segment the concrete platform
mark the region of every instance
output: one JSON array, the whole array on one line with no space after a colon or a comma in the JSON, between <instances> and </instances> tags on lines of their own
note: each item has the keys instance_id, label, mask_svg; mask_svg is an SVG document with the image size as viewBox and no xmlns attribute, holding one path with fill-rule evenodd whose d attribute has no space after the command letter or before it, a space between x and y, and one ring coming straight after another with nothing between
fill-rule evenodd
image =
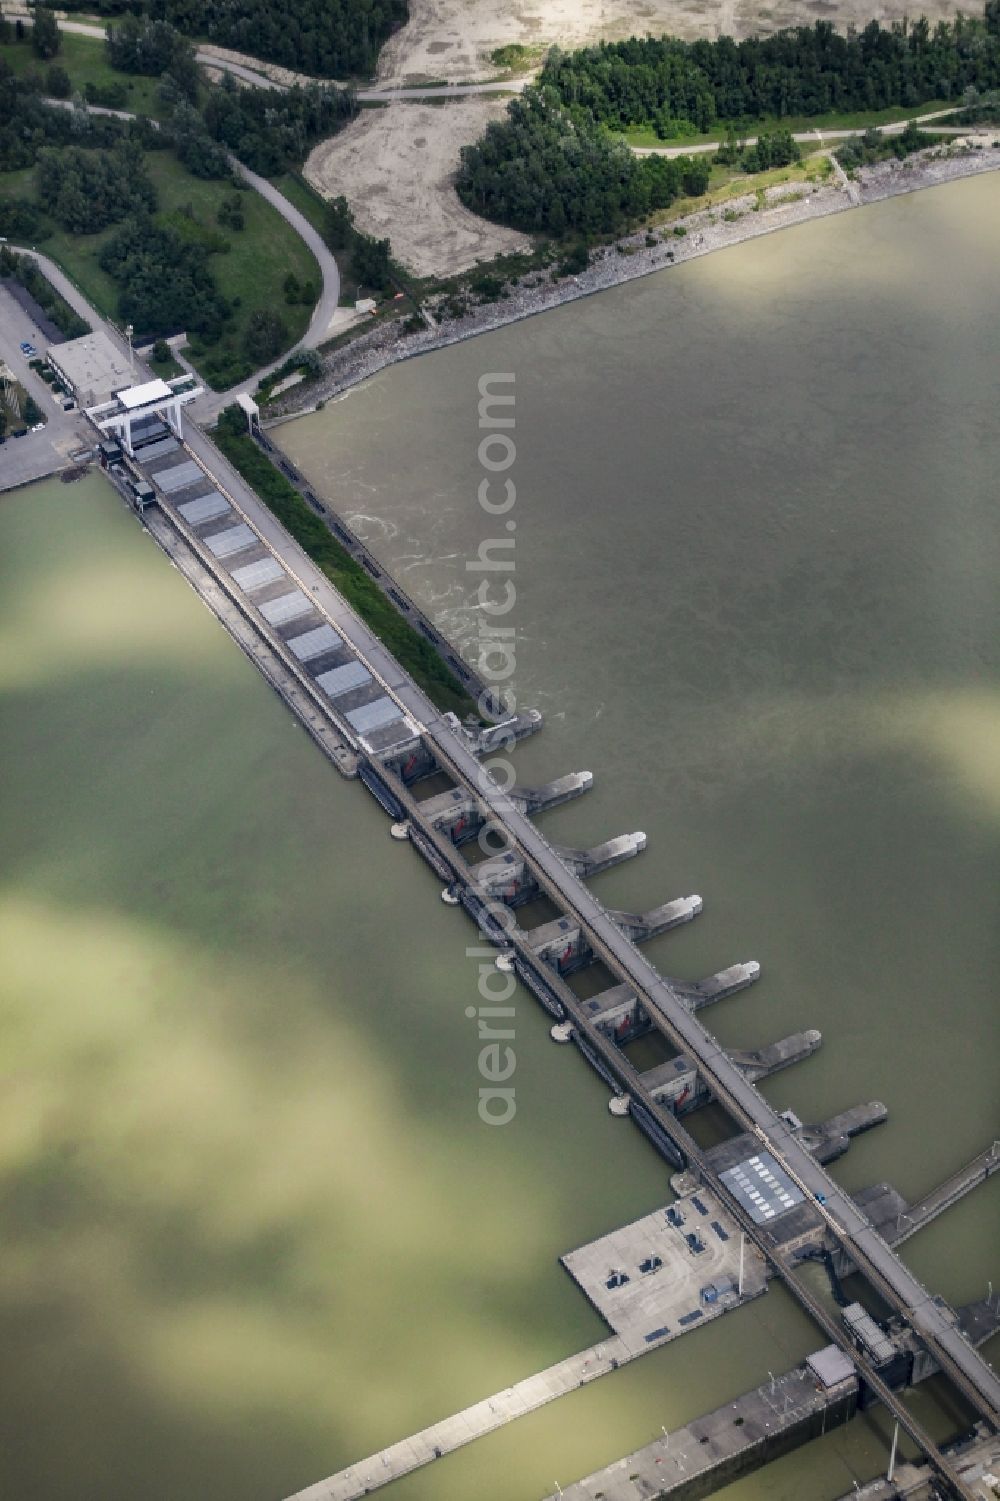
<instances>
[{"instance_id":1,"label":"concrete platform","mask_svg":"<svg viewBox=\"0 0 1000 1501\"><path fill-rule=\"evenodd\" d=\"M702 1189L563 1256L561 1262L598 1312L631 1353L637 1354L678 1336L763 1292L766 1287L765 1261L748 1241L745 1248L743 1298L738 1293L741 1233L738 1225L710 1190Z\"/></svg>"}]
</instances>

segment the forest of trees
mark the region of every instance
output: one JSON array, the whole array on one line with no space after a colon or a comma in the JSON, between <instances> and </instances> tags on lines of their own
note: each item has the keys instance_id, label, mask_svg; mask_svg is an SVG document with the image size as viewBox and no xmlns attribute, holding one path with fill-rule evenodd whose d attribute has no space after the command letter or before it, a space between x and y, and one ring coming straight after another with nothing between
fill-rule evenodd
<instances>
[{"instance_id":1,"label":"forest of trees","mask_svg":"<svg viewBox=\"0 0 1000 1501\"><path fill-rule=\"evenodd\" d=\"M707 131L715 121L748 120L915 106L935 98L960 100L967 87L986 90L1000 86L1000 0L988 0L982 17L941 21L932 29L925 19L884 28L876 21L842 36L827 22L736 42L727 37L690 43L672 37L633 39L564 53L553 48L541 73L540 85L552 88L574 117L599 121L615 131L651 123L664 138L686 125Z\"/></svg>"},{"instance_id":2,"label":"forest of trees","mask_svg":"<svg viewBox=\"0 0 1000 1501\"><path fill-rule=\"evenodd\" d=\"M52 219L64 229L75 234L95 233L138 212L152 212L156 207L156 193L143 168L143 152L135 142L123 141L113 150L83 150L78 147L47 148L38 153L36 187L39 201Z\"/></svg>"},{"instance_id":3,"label":"forest of trees","mask_svg":"<svg viewBox=\"0 0 1000 1501\"><path fill-rule=\"evenodd\" d=\"M119 285L119 312L123 321L130 322L145 335L155 335L185 328L191 332L218 336L224 325L230 309L218 290L207 263L209 251L202 245L190 242L171 229L160 227L146 214L130 217L103 247L100 253L100 265Z\"/></svg>"},{"instance_id":4,"label":"forest of trees","mask_svg":"<svg viewBox=\"0 0 1000 1501\"><path fill-rule=\"evenodd\" d=\"M107 26L106 48L109 64L120 72L157 77L170 76L177 92L192 102L198 98L198 75L194 47L172 26L162 21L143 19L129 14L121 22Z\"/></svg>"},{"instance_id":5,"label":"forest of trees","mask_svg":"<svg viewBox=\"0 0 1000 1501\"><path fill-rule=\"evenodd\" d=\"M526 231L553 235L614 233L656 209L666 207L682 192L696 195L706 188L710 169L704 158L636 157L624 142L615 140L601 125L563 108L552 90L529 89L518 99L512 100L505 120L492 123L475 145L463 147L456 186L463 204L483 216Z\"/></svg>"},{"instance_id":6,"label":"forest of trees","mask_svg":"<svg viewBox=\"0 0 1000 1501\"><path fill-rule=\"evenodd\" d=\"M139 14L156 21L165 21L187 36L207 37L211 42L321 78L369 77L374 74L380 49L391 34L408 20L407 0L62 0L61 9L111 17L126 13Z\"/></svg>"},{"instance_id":7,"label":"forest of trees","mask_svg":"<svg viewBox=\"0 0 1000 1501\"><path fill-rule=\"evenodd\" d=\"M354 90L325 88L318 85L293 88L281 93L236 85L228 75L209 95L202 112L207 134L231 151L252 170L263 175L273 175L302 162L315 140L335 133L356 111Z\"/></svg>"},{"instance_id":8,"label":"forest of trees","mask_svg":"<svg viewBox=\"0 0 1000 1501\"><path fill-rule=\"evenodd\" d=\"M81 111L53 107L45 103L40 92L44 82L41 75L15 75L0 56L0 171L13 171L33 165L42 149L48 146L84 146L110 149L124 139L135 140L145 149L161 149L168 143L163 134L144 121L125 123L110 117L89 115Z\"/></svg>"}]
</instances>

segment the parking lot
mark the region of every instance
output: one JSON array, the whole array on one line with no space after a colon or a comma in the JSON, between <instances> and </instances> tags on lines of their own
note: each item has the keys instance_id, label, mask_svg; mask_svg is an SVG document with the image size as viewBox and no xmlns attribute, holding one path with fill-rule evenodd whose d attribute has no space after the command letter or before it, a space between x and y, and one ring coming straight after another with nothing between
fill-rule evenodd
<instances>
[{"instance_id":1,"label":"parking lot","mask_svg":"<svg viewBox=\"0 0 1000 1501\"><path fill-rule=\"evenodd\" d=\"M0 285L0 357L46 417L43 429L18 438L10 436L0 447L0 490L13 488L62 469L79 449L92 447L92 434L85 420L76 410L64 411L62 401L28 364L33 356L24 354L20 346L25 342L34 347L41 359L52 341L6 285Z\"/></svg>"},{"instance_id":2,"label":"parking lot","mask_svg":"<svg viewBox=\"0 0 1000 1501\"><path fill-rule=\"evenodd\" d=\"M761 1293L767 1285L763 1260L753 1245L744 1246L743 1295L739 1295L741 1233L737 1224L711 1192L699 1186L698 1191L561 1257L561 1262L611 1328L633 1354L676 1337Z\"/></svg>"}]
</instances>

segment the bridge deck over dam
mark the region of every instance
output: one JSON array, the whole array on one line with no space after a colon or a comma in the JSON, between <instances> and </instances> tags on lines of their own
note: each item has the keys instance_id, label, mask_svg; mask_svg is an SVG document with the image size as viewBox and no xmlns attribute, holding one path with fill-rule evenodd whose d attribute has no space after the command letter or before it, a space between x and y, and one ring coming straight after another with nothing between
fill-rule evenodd
<instances>
[{"instance_id":1,"label":"bridge deck over dam","mask_svg":"<svg viewBox=\"0 0 1000 1501\"><path fill-rule=\"evenodd\" d=\"M226 505L226 539L186 531L199 556L291 671L301 672L287 633L302 623L292 610L330 630L329 644L343 664L357 663L370 685L360 709L378 705L346 731L364 777L367 769L405 814L436 869L448 871L470 910L487 915L500 906L450 839L425 815L392 755L402 745L410 757L416 745L489 819L539 891L576 927L589 955L604 964L614 985L629 986L666 1042L694 1063L707 1091L740 1129L758 1141L822 1219L829 1236L895 1312L905 1319L970 1405L995 1428L1000 1422L1000 1380L962 1335L951 1309L928 1292L807 1148L795 1127L777 1113L695 1015L689 1000L642 955L633 936L601 904L527 816L524 801L494 784L478 757L533 727L538 716L496 726L473 740L450 716L440 713L201 432L191 426L185 452L166 466L171 469L196 460ZM592 1019L557 969L540 957L507 908L510 923L492 922L492 937L501 941L537 996L547 996L586 1044L587 1055L603 1075L629 1094L664 1143L714 1191L818 1324L843 1345L843 1331L769 1235L740 1202L675 1114L647 1090L641 1075ZM858 1367L956 1495L966 1494L959 1477L918 1422L858 1355ZM240 552L256 565L277 564L286 576L277 593L271 584L272 617L249 603L227 568ZM388 744L376 743L381 726L389 728Z\"/></svg>"}]
</instances>

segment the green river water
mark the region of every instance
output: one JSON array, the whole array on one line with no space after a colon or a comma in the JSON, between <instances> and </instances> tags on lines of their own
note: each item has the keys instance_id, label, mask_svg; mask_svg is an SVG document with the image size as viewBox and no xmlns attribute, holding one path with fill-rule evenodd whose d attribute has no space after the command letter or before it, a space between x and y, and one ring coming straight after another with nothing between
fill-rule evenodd
<instances>
[{"instance_id":1,"label":"green river water","mask_svg":"<svg viewBox=\"0 0 1000 1501\"><path fill-rule=\"evenodd\" d=\"M0 1494L42 1501L278 1497L601 1337L602 1325L556 1263L559 1253L667 1200L666 1169L632 1128L607 1116L606 1092L525 996L517 1003L517 1118L501 1131L478 1123L471 930L361 788L339 779L101 479L47 484L0 499L0 1069L0 1426ZM849 1188L887 1178L915 1197L996 1134L996 835L1000 818L996 475L1000 183L984 178L794 230L395 369L279 436L456 640L477 628L464 561L492 531L478 506L476 382L485 371L516 371L518 693L546 713L546 731L516 753L525 782L590 766L596 791L544 819L551 837L577 844L644 827L647 854L594 884L609 905L639 908L700 890L706 913L650 950L662 970L691 977L755 956L766 977L710 1017L722 1041L751 1046L815 1024L826 1036L819 1055L765 1085L769 1097L813 1120L862 1099L884 1099L891 1123L857 1142L835 1171ZM388 1501L529 1501L783 1369L820 1341L782 1292L768 1297L387 1490ZM906 1247L910 1264L953 1301L980 1296L996 1272L998 1192L990 1183ZM867 1418L732 1489L741 1498L835 1497L885 1459L879 1423ZM929 1389L915 1403L942 1434L950 1421Z\"/></svg>"}]
</instances>

